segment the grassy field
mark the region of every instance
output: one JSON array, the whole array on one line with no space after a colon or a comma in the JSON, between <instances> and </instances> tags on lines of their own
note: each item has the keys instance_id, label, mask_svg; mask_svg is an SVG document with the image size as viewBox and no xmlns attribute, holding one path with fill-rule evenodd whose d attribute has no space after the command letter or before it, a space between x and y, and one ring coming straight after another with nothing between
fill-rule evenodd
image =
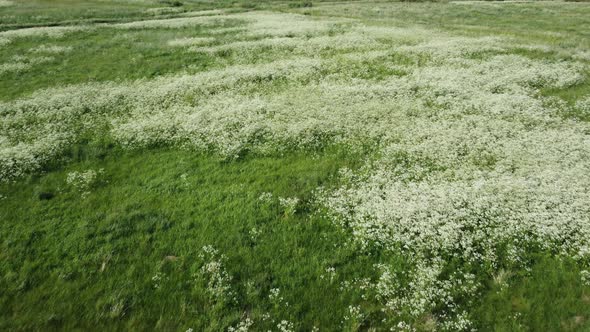
<instances>
[{"instance_id":1,"label":"grassy field","mask_svg":"<svg viewBox=\"0 0 590 332\"><path fill-rule=\"evenodd\" d=\"M377 1L324 2L318 1L0 0L0 331L67 330L206 331L589 331L590 327L590 32L590 4L581 2L442 2L408 3Z\"/></svg>"}]
</instances>

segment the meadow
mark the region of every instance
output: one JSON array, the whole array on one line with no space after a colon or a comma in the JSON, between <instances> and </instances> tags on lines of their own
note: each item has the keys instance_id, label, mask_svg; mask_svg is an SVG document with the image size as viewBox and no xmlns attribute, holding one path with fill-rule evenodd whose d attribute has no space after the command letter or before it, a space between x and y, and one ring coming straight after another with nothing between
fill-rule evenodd
<instances>
[{"instance_id":1,"label":"meadow","mask_svg":"<svg viewBox=\"0 0 590 332\"><path fill-rule=\"evenodd\" d=\"M590 330L590 31L590 3L553 1L453 1L449 2L172 0L0 0L0 331L66 330L215 331L584 331Z\"/></svg>"}]
</instances>

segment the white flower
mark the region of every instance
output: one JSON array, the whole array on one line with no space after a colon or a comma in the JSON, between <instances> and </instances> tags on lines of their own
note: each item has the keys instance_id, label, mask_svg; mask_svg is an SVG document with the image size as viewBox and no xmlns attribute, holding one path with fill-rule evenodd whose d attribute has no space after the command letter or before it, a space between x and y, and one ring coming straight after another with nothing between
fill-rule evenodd
<instances>
[{"instance_id":1,"label":"white flower","mask_svg":"<svg viewBox=\"0 0 590 332\"><path fill-rule=\"evenodd\" d=\"M286 320L282 320L278 325L277 323L277 327L280 332L290 332L294 331L294 324Z\"/></svg>"},{"instance_id":2,"label":"white flower","mask_svg":"<svg viewBox=\"0 0 590 332\"><path fill-rule=\"evenodd\" d=\"M281 297L280 296L280 289L278 288L274 288L270 289L269 299L274 302L280 302L284 299Z\"/></svg>"},{"instance_id":3,"label":"white flower","mask_svg":"<svg viewBox=\"0 0 590 332\"><path fill-rule=\"evenodd\" d=\"M258 198L258 200L263 202L267 203L271 202L273 197L272 193L268 192L262 192Z\"/></svg>"},{"instance_id":4,"label":"white flower","mask_svg":"<svg viewBox=\"0 0 590 332\"><path fill-rule=\"evenodd\" d=\"M82 195L83 198L90 194L90 190L96 183L98 179L99 175L103 174L105 170L101 169L95 171L90 169L84 172L80 172L74 171L67 174L66 182L70 185L77 189Z\"/></svg>"},{"instance_id":5,"label":"white flower","mask_svg":"<svg viewBox=\"0 0 590 332\"><path fill-rule=\"evenodd\" d=\"M299 203L299 199L295 197L287 198L279 197L279 203L284 210L285 215L289 216L295 214L296 210L297 210L297 206Z\"/></svg>"}]
</instances>

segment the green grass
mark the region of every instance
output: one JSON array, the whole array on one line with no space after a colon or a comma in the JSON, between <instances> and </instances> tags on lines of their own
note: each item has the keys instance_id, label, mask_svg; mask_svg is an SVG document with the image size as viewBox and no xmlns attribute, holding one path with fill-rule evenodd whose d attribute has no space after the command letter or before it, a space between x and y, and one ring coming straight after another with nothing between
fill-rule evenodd
<instances>
[{"instance_id":1,"label":"green grass","mask_svg":"<svg viewBox=\"0 0 590 332\"><path fill-rule=\"evenodd\" d=\"M80 34L75 37L52 44L73 47L67 54L53 55L54 61L37 65L31 71L5 73L0 81L0 88L3 98L12 99L26 95L38 89L88 82L113 81L127 81L145 78L151 78L177 72L196 72L214 66L215 60L200 53L190 57L179 50L166 46L166 41L176 36L204 34L198 28L184 31L160 31L156 34L151 31L123 32L131 42L122 42L121 38L122 32L111 29L107 31L97 31ZM0 51L0 59L8 60L16 54L27 54L28 49L38 46L43 38L28 38Z\"/></svg>"},{"instance_id":2,"label":"green grass","mask_svg":"<svg viewBox=\"0 0 590 332\"><path fill-rule=\"evenodd\" d=\"M154 18L154 16L146 13L146 9L167 7L176 8L183 12L221 8L234 8L239 10L242 6L240 1L218 1L214 2L189 0L177 1L183 5L177 6L171 1L137 1L115 0L108 1L94 0L81 1L77 0L16 0L19 6L0 7L0 31L21 28L41 26L82 25L93 23L105 23L126 22Z\"/></svg>"},{"instance_id":3,"label":"green grass","mask_svg":"<svg viewBox=\"0 0 590 332\"><path fill-rule=\"evenodd\" d=\"M327 267L334 266L348 277L363 273L373 260L369 257L356 257L354 247L346 244L347 236L327 219L311 214L312 191L320 185L329 185L340 166L354 166L356 158L345 158L337 152L315 157L299 154L280 157L250 158L243 161L228 163L211 156L167 150L155 150L148 153L114 153L103 160L85 160L14 185L3 185L2 192L10 199L4 199L0 208L2 293L0 299L2 309L0 329L44 329L52 326L67 329L152 329L175 330L192 327L196 330L218 330L237 321L244 311L260 316L265 312L305 324L301 327L311 328L311 324L337 327L340 320L333 310L343 310L346 297L340 296L337 283L319 279ZM193 280L192 272L200 267L198 255L204 245L212 245L228 256L227 269L234 279L238 303L218 308L204 297L205 288ZM66 172L87 167L104 168L104 175L86 199L66 184ZM264 192L286 197L296 196L302 200L295 215L286 215L275 199L267 204L257 198ZM279 288L289 307L267 308L265 299L271 288ZM154 289L152 277L161 272L165 278L160 289ZM125 308L115 314L110 310L120 301ZM49 200L40 199L40 193L50 193L55 196ZM254 227L260 234L253 239L250 232ZM166 261L165 256L177 256L177 261Z\"/></svg>"},{"instance_id":4,"label":"green grass","mask_svg":"<svg viewBox=\"0 0 590 332\"><path fill-rule=\"evenodd\" d=\"M319 3L311 9L303 9L299 11L310 10L312 14L317 15L352 17L359 18L371 22L387 23L402 26L416 26L434 28L469 35L505 35L550 41L575 44L580 41L587 45L590 32L578 27L590 24L588 13L590 9L587 4L579 3L548 2L516 3L488 2L463 3L431 2L418 3L375 1L354 1L346 3L337 2L327 3ZM551 35L557 32L565 35Z\"/></svg>"},{"instance_id":5,"label":"green grass","mask_svg":"<svg viewBox=\"0 0 590 332\"><path fill-rule=\"evenodd\" d=\"M481 300L481 304L476 309L481 322L481 329L489 331L587 331L590 327L588 316L590 312L590 291L579 283L579 271L575 263L570 260L562 261L542 256L538 258L530 273L512 277L515 281L511 287L502 287L497 284L490 284L489 288Z\"/></svg>"}]
</instances>

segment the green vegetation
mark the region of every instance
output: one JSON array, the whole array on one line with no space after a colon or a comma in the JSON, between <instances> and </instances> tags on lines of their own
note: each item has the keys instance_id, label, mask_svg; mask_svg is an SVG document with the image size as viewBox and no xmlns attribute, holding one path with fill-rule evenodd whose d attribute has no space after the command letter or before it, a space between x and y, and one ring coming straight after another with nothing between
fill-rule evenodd
<instances>
[{"instance_id":1,"label":"green vegetation","mask_svg":"<svg viewBox=\"0 0 590 332\"><path fill-rule=\"evenodd\" d=\"M328 330L340 329L350 301L361 299L362 293L354 290L342 291L340 283L355 278L373 278L372 265L387 260L399 263L401 257L363 250L350 242L350 236L324 218L315 214L312 191L319 186L331 186L340 167L356 167L361 158L332 150L315 157L298 154L281 157L250 158L230 163L210 156L158 149L145 152L130 153L111 151L102 159L79 152L67 167L0 187L5 197L1 206L2 272L0 305L3 309L0 328L4 330L77 329L187 330L218 330L240 321L245 311L255 318L267 314L297 322L301 331L321 326ZM582 330L590 313L590 291L580 283L577 264L540 256L532 264L532 271L507 272L501 282L491 279L482 291L485 296L473 306L483 330ZM226 270L232 276L237 302L220 304L210 299L205 286L192 275L202 264L201 247L212 244L227 256ZM67 173L88 168L103 169L102 176L91 186L92 194L84 199L75 187L67 186ZM296 214L288 215L275 196L267 201L259 199L264 193L301 198ZM379 304L365 301L363 309L374 314L362 326L379 326ZM266 299L272 288L279 289L285 303L274 305ZM270 322L256 324L256 330L276 327ZM337 271L333 276L326 270L332 267ZM156 275L163 279L157 283L152 279Z\"/></svg>"},{"instance_id":2,"label":"green vegetation","mask_svg":"<svg viewBox=\"0 0 590 332\"><path fill-rule=\"evenodd\" d=\"M301 155L249 159L230 163L208 156L165 150L153 150L149 153L112 153L103 160L92 159L75 163L65 169L23 181L17 186L4 187L1 191L11 198L2 201L2 298L2 330L16 328L30 330L49 328L78 329L111 329L115 328L179 330L188 328L217 330L236 323L245 311L260 316L267 311L281 318L305 323L300 327L310 329L313 324L337 327L340 319L333 311L345 309L346 297L341 297L337 282L319 278L330 265L350 276L363 274L359 266L370 267L371 259L355 256L354 247L346 244L346 236L329 222L312 214L311 192L318 186L328 184L339 168L357 160L334 152L317 157ZM220 304L212 300L192 274L199 269L201 247L212 244L228 257L226 269L233 278L232 286L237 298L236 303ZM65 185L68 172L89 167L102 168L103 174L92 187L92 195L82 198L77 188ZM286 197L296 196L301 199L295 214L286 214L275 196L267 201L258 199L265 192ZM273 306L266 301L270 288L278 288L288 305ZM156 275L163 277L157 289L152 279ZM53 197L47 200L41 193L51 193Z\"/></svg>"},{"instance_id":3,"label":"green vegetation","mask_svg":"<svg viewBox=\"0 0 590 332\"><path fill-rule=\"evenodd\" d=\"M291 1L105 0L0 0L0 331L69 330L258 331L356 331L377 330L586 331L590 329L590 227L589 212L590 128L590 7L588 3L541 2L525 3L473 2L423 3Z\"/></svg>"}]
</instances>

